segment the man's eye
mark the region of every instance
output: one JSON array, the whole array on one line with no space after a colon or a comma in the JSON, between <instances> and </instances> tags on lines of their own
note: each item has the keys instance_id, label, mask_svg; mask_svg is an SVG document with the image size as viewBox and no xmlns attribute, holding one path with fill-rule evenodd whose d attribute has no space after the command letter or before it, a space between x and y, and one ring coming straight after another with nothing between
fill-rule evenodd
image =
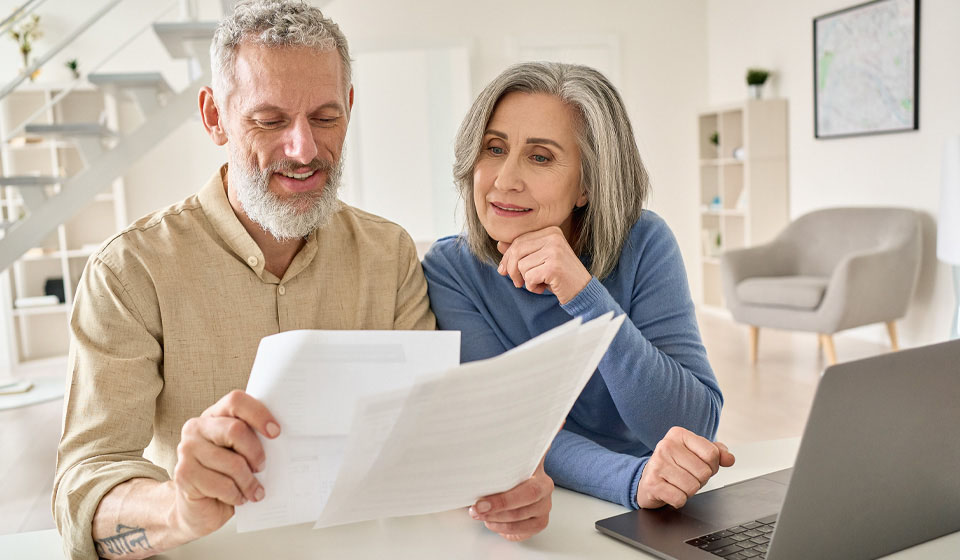
<instances>
[{"instance_id":1,"label":"man's eye","mask_svg":"<svg viewBox=\"0 0 960 560\"><path fill-rule=\"evenodd\" d=\"M275 120L271 121L267 121L259 120L257 122L258 125L263 127L270 128L278 126L281 124L281 121Z\"/></svg>"}]
</instances>

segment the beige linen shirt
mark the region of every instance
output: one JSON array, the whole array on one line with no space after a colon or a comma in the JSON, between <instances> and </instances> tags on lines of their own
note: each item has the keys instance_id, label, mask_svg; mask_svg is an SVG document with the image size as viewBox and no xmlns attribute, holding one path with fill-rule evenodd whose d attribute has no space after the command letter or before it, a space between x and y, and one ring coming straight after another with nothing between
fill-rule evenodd
<instances>
[{"instance_id":1,"label":"beige linen shirt","mask_svg":"<svg viewBox=\"0 0 960 560\"><path fill-rule=\"evenodd\" d=\"M281 280L264 269L264 255L236 217L228 201L223 181L225 165L198 194L138 221L112 239L90 258L80 281L71 318L70 372L53 495L54 516L68 555L75 558L96 558L91 532L92 518L102 497L116 485L137 476L166 481L173 474L182 425L232 390L245 388L260 338L293 329L434 329L436 321L429 307L426 284L413 242L401 226L345 205L327 226L311 233Z\"/></svg>"}]
</instances>

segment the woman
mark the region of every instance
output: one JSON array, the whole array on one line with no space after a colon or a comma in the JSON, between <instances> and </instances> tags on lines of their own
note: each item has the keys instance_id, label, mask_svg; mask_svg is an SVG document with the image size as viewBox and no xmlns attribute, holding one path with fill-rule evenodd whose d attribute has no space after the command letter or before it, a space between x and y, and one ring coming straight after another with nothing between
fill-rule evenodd
<instances>
[{"instance_id":1,"label":"woman","mask_svg":"<svg viewBox=\"0 0 960 560\"><path fill-rule=\"evenodd\" d=\"M662 219L642 206L650 187L620 95L603 75L587 67L552 63L526 63L510 67L486 87L474 103L457 134L454 173L466 210L466 232L460 236L440 239L423 260L431 303L441 329L462 330L461 360L465 362L496 356L576 316L589 319L611 311L629 316L570 413L545 458L545 471L556 484L630 507L682 506L720 467L732 465L733 457L722 443L713 443L723 399L701 342L678 244Z\"/></svg>"}]
</instances>

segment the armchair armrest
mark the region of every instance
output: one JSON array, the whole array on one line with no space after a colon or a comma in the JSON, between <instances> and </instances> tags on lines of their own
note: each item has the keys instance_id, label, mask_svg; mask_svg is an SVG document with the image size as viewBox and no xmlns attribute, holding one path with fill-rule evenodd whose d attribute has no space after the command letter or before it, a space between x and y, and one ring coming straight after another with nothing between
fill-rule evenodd
<instances>
[{"instance_id":1,"label":"armchair armrest","mask_svg":"<svg viewBox=\"0 0 960 560\"><path fill-rule=\"evenodd\" d=\"M783 276L793 273L790 255L794 254L789 248L775 240L769 243L748 248L725 251L721 258L721 271L724 296L729 305L736 305L739 300L736 296L736 286L742 281L748 278L757 277Z\"/></svg>"},{"instance_id":2,"label":"armchair armrest","mask_svg":"<svg viewBox=\"0 0 960 560\"><path fill-rule=\"evenodd\" d=\"M831 275L821 307L826 323L832 327L827 333L874 323L891 321L904 316L913 292L919 271L920 259L920 243L918 238L915 249L912 243L904 246L850 254L839 263Z\"/></svg>"}]
</instances>

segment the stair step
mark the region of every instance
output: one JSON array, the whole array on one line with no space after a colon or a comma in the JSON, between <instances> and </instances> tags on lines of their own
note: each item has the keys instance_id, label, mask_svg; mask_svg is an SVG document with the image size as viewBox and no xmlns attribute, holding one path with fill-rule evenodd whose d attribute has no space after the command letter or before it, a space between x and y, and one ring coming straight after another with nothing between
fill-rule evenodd
<instances>
[{"instance_id":1,"label":"stair step","mask_svg":"<svg viewBox=\"0 0 960 560\"><path fill-rule=\"evenodd\" d=\"M13 186L17 187L40 186L46 186L62 182L62 178L54 176L41 176L25 175L23 176L0 176L0 186Z\"/></svg>"},{"instance_id":2,"label":"stair step","mask_svg":"<svg viewBox=\"0 0 960 560\"><path fill-rule=\"evenodd\" d=\"M219 22L213 21L190 21L188 22L158 22L153 24L154 31L164 45L171 57L176 58L192 58L196 55L187 45L197 42L210 42Z\"/></svg>"},{"instance_id":3,"label":"stair step","mask_svg":"<svg viewBox=\"0 0 960 560\"><path fill-rule=\"evenodd\" d=\"M29 135L34 135L47 137L62 138L92 137L112 137L117 135L114 132L105 126L99 123L70 123L66 124L29 124L25 126L25 133Z\"/></svg>"},{"instance_id":4,"label":"stair step","mask_svg":"<svg viewBox=\"0 0 960 560\"><path fill-rule=\"evenodd\" d=\"M87 80L92 84L102 87L107 86L115 86L119 88L141 88L150 87L156 89L158 93L165 93L170 91L170 87L161 73L157 72L147 72L145 73L103 73L91 74L87 76Z\"/></svg>"}]
</instances>

